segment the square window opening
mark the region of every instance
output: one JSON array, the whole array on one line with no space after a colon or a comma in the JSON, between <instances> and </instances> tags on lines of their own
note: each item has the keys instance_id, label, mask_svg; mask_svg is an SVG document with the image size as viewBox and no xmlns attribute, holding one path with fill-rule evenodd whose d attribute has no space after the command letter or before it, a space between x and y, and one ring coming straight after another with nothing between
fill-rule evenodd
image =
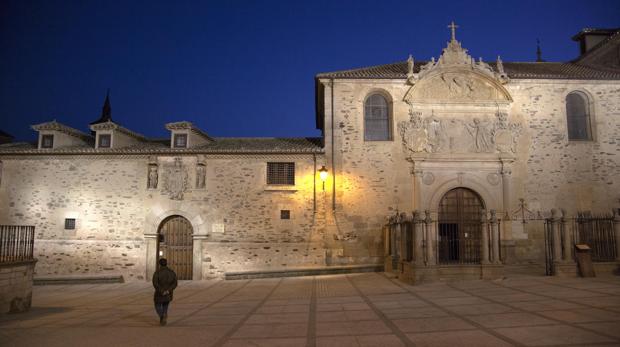
<instances>
[{"instance_id":1,"label":"square window opening","mask_svg":"<svg viewBox=\"0 0 620 347\"><path fill-rule=\"evenodd\" d=\"M290 210L280 210L280 218L283 220L289 220L290 218Z\"/></svg>"},{"instance_id":2,"label":"square window opening","mask_svg":"<svg viewBox=\"0 0 620 347\"><path fill-rule=\"evenodd\" d=\"M75 230L76 223L76 219L74 218L66 218L65 221L65 230Z\"/></svg>"}]
</instances>

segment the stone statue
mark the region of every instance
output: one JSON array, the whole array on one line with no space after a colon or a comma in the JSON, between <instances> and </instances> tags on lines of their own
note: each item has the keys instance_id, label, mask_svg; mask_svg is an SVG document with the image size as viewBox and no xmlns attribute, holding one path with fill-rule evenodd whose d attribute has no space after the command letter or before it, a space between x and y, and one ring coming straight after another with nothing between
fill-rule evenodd
<instances>
[{"instance_id":1,"label":"stone statue","mask_svg":"<svg viewBox=\"0 0 620 347\"><path fill-rule=\"evenodd\" d=\"M201 189L205 188L205 183L206 169L205 165L201 164L198 164L196 168L196 188Z\"/></svg>"},{"instance_id":2,"label":"stone statue","mask_svg":"<svg viewBox=\"0 0 620 347\"><path fill-rule=\"evenodd\" d=\"M150 166L149 164L148 179L148 188L151 189L157 189L158 179L158 170L157 165L151 164Z\"/></svg>"},{"instance_id":3,"label":"stone statue","mask_svg":"<svg viewBox=\"0 0 620 347\"><path fill-rule=\"evenodd\" d=\"M471 124L464 123L466 128L469 133L473 138L476 152L491 152L494 150L493 145L493 136L492 131L488 129L488 125L481 122L478 118L474 118Z\"/></svg>"}]
</instances>

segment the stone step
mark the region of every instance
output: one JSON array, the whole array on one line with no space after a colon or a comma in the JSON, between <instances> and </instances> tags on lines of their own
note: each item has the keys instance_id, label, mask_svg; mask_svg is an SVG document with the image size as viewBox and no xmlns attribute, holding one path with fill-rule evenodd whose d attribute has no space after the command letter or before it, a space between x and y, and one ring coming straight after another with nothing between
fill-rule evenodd
<instances>
[{"instance_id":1,"label":"stone step","mask_svg":"<svg viewBox=\"0 0 620 347\"><path fill-rule=\"evenodd\" d=\"M77 275L75 276L46 276L36 277L32 280L34 285L56 285L79 284L94 284L117 283L124 283L123 275L89 275L81 276Z\"/></svg>"},{"instance_id":2,"label":"stone step","mask_svg":"<svg viewBox=\"0 0 620 347\"><path fill-rule=\"evenodd\" d=\"M289 277L307 276L354 273L373 272L383 272L384 268L383 264L366 264L364 265L332 266L328 267L289 268L285 269L254 271L230 272L225 272L225 280L247 279L266 278Z\"/></svg>"}]
</instances>

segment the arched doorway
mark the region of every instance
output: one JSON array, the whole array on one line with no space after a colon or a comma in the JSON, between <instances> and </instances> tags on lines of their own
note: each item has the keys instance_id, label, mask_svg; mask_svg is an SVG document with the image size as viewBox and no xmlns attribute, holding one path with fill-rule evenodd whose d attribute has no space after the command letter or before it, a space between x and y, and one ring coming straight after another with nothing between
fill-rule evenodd
<instances>
[{"instance_id":1,"label":"arched doorway","mask_svg":"<svg viewBox=\"0 0 620 347\"><path fill-rule=\"evenodd\" d=\"M166 258L168 262L168 267L175 271L179 280L191 280L193 267L193 230L190 222L185 218L178 215L174 215L163 220L159 227L158 234L159 241L158 244L157 261L161 258Z\"/></svg>"},{"instance_id":2,"label":"arched doorway","mask_svg":"<svg viewBox=\"0 0 620 347\"><path fill-rule=\"evenodd\" d=\"M442 198L439 204L438 237L438 262L441 264L476 264L480 263L481 257L481 239L482 231L481 214L484 209L484 202L476 192L466 188L456 188L447 192Z\"/></svg>"}]
</instances>

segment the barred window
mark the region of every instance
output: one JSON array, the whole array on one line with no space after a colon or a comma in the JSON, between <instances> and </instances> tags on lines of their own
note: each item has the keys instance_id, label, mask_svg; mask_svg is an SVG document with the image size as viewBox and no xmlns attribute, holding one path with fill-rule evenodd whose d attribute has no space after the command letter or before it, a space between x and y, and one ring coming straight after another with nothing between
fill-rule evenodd
<instances>
[{"instance_id":1,"label":"barred window","mask_svg":"<svg viewBox=\"0 0 620 347\"><path fill-rule=\"evenodd\" d=\"M53 148L54 136L55 135L42 135L41 142L41 148Z\"/></svg>"},{"instance_id":2,"label":"barred window","mask_svg":"<svg viewBox=\"0 0 620 347\"><path fill-rule=\"evenodd\" d=\"M382 141L391 140L392 135L391 132L391 123L388 100L383 95L379 94L372 94L366 99L364 107L364 137L366 141Z\"/></svg>"},{"instance_id":3,"label":"barred window","mask_svg":"<svg viewBox=\"0 0 620 347\"><path fill-rule=\"evenodd\" d=\"M295 185L295 162L268 162L267 165L267 184L274 185Z\"/></svg>"},{"instance_id":4,"label":"barred window","mask_svg":"<svg viewBox=\"0 0 620 347\"><path fill-rule=\"evenodd\" d=\"M65 230L74 230L76 225L76 219L72 218L66 218L65 221Z\"/></svg>"},{"instance_id":5,"label":"barred window","mask_svg":"<svg viewBox=\"0 0 620 347\"><path fill-rule=\"evenodd\" d=\"M110 148L111 146L111 135L109 134L100 134L99 136L99 140L98 147L101 148Z\"/></svg>"},{"instance_id":6,"label":"barred window","mask_svg":"<svg viewBox=\"0 0 620 347\"><path fill-rule=\"evenodd\" d=\"M592 140L590 113L589 110L589 101L586 94L579 92L572 92L566 96L566 108L567 120L568 136L569 140Z\"/></svg>"},{"instance_id":7,"label":"barred window","mask_svg":"<svg viewBox=\"0 0 620 347\"><path fill-rule=\"evenodd\" d=\"M187 146L187 134L174 134L174 148L186 148Z\"/></svg>"}]
</instances>

